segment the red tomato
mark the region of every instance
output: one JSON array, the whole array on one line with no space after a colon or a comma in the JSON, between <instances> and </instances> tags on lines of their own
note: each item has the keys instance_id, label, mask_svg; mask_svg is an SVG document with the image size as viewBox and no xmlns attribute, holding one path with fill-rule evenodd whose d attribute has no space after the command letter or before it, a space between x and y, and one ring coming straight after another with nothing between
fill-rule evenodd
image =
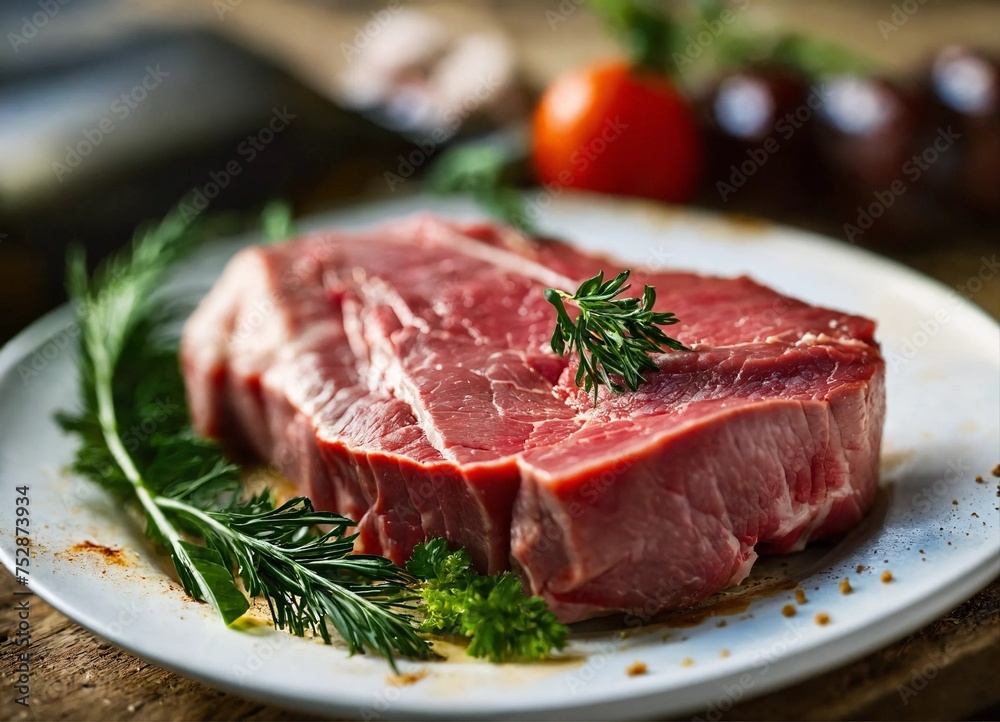
<instances>
[{"instance_id":1,"label":"red tomato","mask_svg":"<svg viewBox=\"0 0 1000 722\"><path fill-rule=\"evenodd\" d=\"M545 92L535 112L533 127L533 163L540 181L578 189L680 202L689 200L696 191L701 169L702 153L701 141L692 106L667 78L617 62L593 65L561 76Z\"/></svg>"}]
</instances>

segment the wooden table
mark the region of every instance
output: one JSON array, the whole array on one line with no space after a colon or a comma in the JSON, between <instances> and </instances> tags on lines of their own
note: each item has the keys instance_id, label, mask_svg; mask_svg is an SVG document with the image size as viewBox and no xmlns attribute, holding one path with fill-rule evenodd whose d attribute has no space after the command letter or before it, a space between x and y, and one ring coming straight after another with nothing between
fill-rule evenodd
<instances>
[{"instance_id":1,"label":"wooden table","mask_svg":"<svg viewBox=\"0 0 1000 722\"><path fill-rule=\"evenodd\" d=\"M985 590L940 619L890 647L845 666L782 691L737 704L721 719L959 719L973 717L1000 704L1000 687L996 683L1000 660L1000 582L994 582ZM14 592L22 589L7 571L0 569L0 642L4 650L0 665L3 696L0 700L0 720L302 720L302 715L280 708L249 701L165 671L92 635L36 597L31 600L32 661L31 708L16 705L12 688L17 663L10 636L17 623Z\"/></svg>"}]
</instances>

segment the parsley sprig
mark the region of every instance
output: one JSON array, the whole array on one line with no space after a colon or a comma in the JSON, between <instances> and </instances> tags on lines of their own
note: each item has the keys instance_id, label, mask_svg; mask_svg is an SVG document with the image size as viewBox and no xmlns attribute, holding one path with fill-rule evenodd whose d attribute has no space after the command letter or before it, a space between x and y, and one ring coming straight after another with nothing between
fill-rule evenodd
<instances>
[{"instance_id":1,"label":"parsley sprig","mask_svg":"<svg viewBox=\"0 0 1000 722\"><path fill-rule=\"evenodd\" d=\"M491 662L501 662L537 659L548 656L552 649L563 650L568 636L568 628L560 623L542 598L525 596L519 579L510 572L487 576L476 574L467 551L461 550L450 552L444 539L435 539L418 546L407 566L408 571L424 581L421 589L424 605L425 616L422 627L425 632L463 636L470 640L468 652L471 656L488 658Z\"/></svg>"},{"instance_id":2,"label":"parsley sprig","mask_svg":"<svg viewBox=\"0 0 1000 722\"><path fill-rule=\"evenodd\" d=\"M550 344L554 352L560 355L576 352L579 360L575 383L593 395L595 406L598 398L599 385L605 385L614 392L635 391L645 380L644 373L659 369L649 354L665 349L688 350L681 342L666 335L659 327L680 322L673 313L652 311L656 298L655 288L645 285L641 298L617 298L631 287L626 284L631 272L626 270L605 282L603 271L584 281L573 295L554 288L545 289L545 298L556 308L557 322ZM577 319L573 321L563 302L568 301L578 309Z\"/></svg>"}]
</instances>

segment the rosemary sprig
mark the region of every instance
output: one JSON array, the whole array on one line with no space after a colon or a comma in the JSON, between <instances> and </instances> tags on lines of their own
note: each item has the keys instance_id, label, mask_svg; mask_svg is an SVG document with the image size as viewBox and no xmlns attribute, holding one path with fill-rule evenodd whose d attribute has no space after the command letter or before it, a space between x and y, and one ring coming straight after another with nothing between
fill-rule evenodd
<instances>
[{"instance_id":1,"label":"rosemary sprig","mask_svg":"<svg viewBox=\"0 0 1000 722\"><path fill-rule=\"evenodd\" d=\"M421 598L410 590L415 579L384 557L352 554L356 536L345 533L355 522L333 513L315 511L308 498L294 498L275 510L267 493L218 511L203 511L170 497L159 500L160 507L189 521L204 541L206 548L215 551L229 569L237 569L249 596L266 598L275 627L302 636L309 630L329 644L332 639L326 622L330 622L353 652L376 649L392 663L394 652L413 659L431 657L428 643L415 633L411 616ZM314 530L322 524L328 531L318 534Z\"/></svg>"},{"instance_id":2,"label":"rosemary sprig","mask_svg":"<svg viewBox=\"0 0 1000 722\"><path fill-rule=\"evenodd\" d=\"M193 598L210 603L228 625L250 609L247 596L266 599L275 627L301 636L310 632L331 643L330 624L346 642L351 653L375 650L395 669L394 657L425 658L435 656L420 629L469 637L469 653L496 661L537 659L564 645L567 632L540 598L526 596L514 575L477 575L465 551L449 552L443 540L431 540L415 551L416 574L382 557L352 554L356 536L346 532L355 522L334 513L316 511L307 497L294 498L276 509L269 490L241 501L239 467L226 459L217 444L198 437L190 426L177 354L176 328L182 309L159 291L168 271L209 233L208 223L192 224L179 211L137 238L130 252L115 256L89 278L82 253L74 252L69 259L69 286L80 328L79 368L81 403L77 413L57 415L64 429L80 438L73 469L145 515L146 533L168 553L184 590ZM289 232L292 215L284 207L271 205L264 215L271 236ZM442 605L451 605L453 616L444 621Z\"/></svg>"},{"instance_id":3,"label":"rosemary sprig","mask_svg":"<svg viewBox=\"0 0 1000 722\"><path fill-rule=\"evenodd\" d=\"M556 308L557 322L550 344L554 352L560 355L575 351L580 359L574 383L592 394L596 406L599 385L605 385L614 392L635 391L645 381L644 372L658 370L649 354L668 349L689 351L682 343L666 335L659 327L679 323L673 313L652 311L656 297L655 290L646 284L641 298L616 298L631 287L626 284L631 270L625 270L612 279L605 282L603 271L583 282L573 295L553 288L546 289L545 298ZM576 321L571 318L563 302L569 300L578 310Z\"/></svg>"},{"instance_id":4,"label":"rosemary sprig","mask_svg":"<svg viewBox=\"0 0 1000 722\"><path fill-rule=\"evenodd\" d=\"M81 410L58 417L63 427L81 439L74 468L141 511L146 519L146 532L169 554L184 590L193 598L210 603L228 625L248 610L249 602L235 582L238 576L250 596L266 598L276 627L301 635L310 630L329 642L328 621L346 641L351 653L372 649L393 662L393 656L431 657L430 645L418 635L411 614L419 599L409 588L414 578L384 558L352 555L354 537L345 533L352 522L336 514L315 511L307 498L295 499L275 510L269 494L239 502L239 468L226 460L216 444L197 438L188 422L176 352L176 337L170 334L179 314L175 304L165 303L158 291L168 270L202 239L203 232L176 213L136 239L130 253L114 257L89 279L82 252L69 258L69 287L80 327ZM148 427L143 421L155 421L154 432L137 441L131 429ZM330 525L328 532L316 532L318 525Z\"/></svg>"}]
</instances>

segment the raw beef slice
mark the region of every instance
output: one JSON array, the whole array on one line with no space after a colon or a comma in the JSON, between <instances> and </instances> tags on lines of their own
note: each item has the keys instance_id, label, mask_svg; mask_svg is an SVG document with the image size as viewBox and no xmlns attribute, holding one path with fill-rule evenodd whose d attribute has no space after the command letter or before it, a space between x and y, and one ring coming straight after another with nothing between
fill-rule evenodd
<instances>
[{"instance_id":1,"label":"raw beef slice","mask_svg":"<svg viewBox=\"0 0 1000 722\"><path fill-rule=\"evenodd\" d=\"M197 431L273 463L319 505L358 520L358 551L383 554L402 564L419 541L440 535L469 551L479 569L492 572L511 568L567 622L615 612L650 614L691 604L745 579L759 551L782 553L800 550L810 540L838 536L857 523L874 501L884 406L884 367L869 319L811 306L743 278L725 279L671 271L636 271L631 280L637 292L644 282L657 288L657 309L673 311L683 321L669 330L693 351L657 354L657 371L634 394L601 391L597 402L574 385L575 361L554 355L548 345L556 317L543 292L548 286L570 291L599 270L613 276L622 264L549 240L530 239L498 226L457 224L424 215L360 233L317 232L286 244L248 248L237 255L184 328L181 356Z\"/></svg>"}]
</instances>

